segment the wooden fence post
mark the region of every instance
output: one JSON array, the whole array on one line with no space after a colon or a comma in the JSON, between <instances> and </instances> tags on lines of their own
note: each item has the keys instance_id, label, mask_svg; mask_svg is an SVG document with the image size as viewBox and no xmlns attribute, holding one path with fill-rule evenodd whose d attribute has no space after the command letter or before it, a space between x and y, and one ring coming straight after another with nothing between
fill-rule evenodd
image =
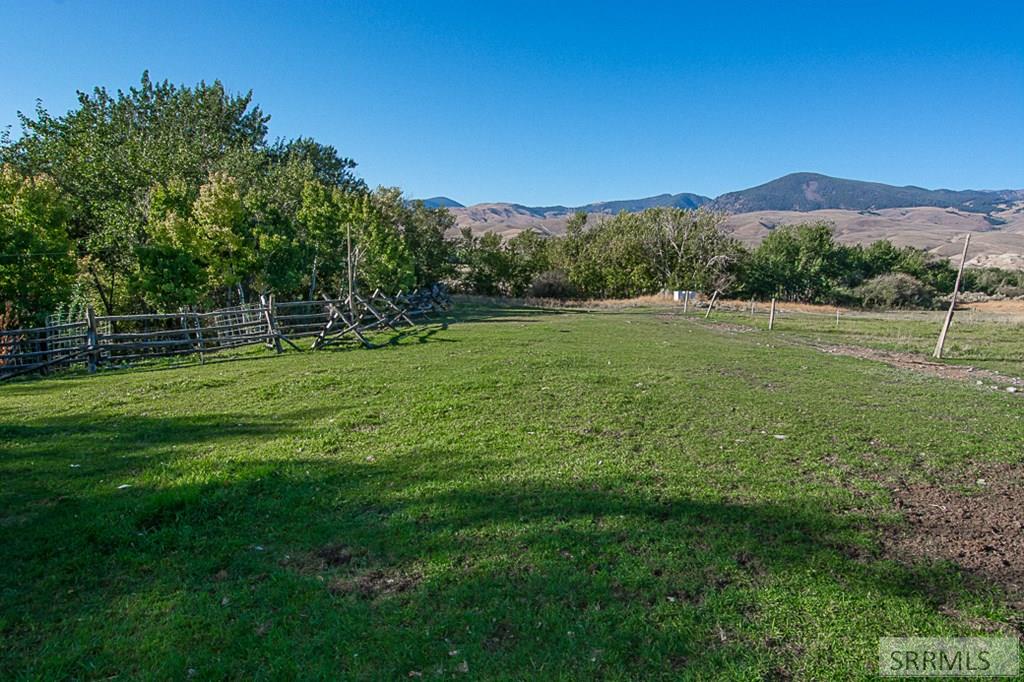
<instances>
[{"instance_id":1,"label":"wooden fence post","mask_svg":"<svg viewBox=\"0 0 1024 682\"><path fill-rule=\"evenodd\" d=\"M48 325L42 329L37 349L43 353L40 357L40 361L44 364L41 368L41 374L45 375L49 375L50 371L50 366L51 354L49 344L49 337L50 327ZM49 324L49 319L46 323Z\"/></svg>"},{"instance_id":2,"label":"wooden fence post","mask_svg":"<svg viewBox=\"0 0 1024 682\"><path fill-rule=\"evenodd\" d=\"M966 233L965 238L961 261L959 267L957 276L949 307L933 354L933 358L941 359L945 341L954 313L956 304L970 239L970 233Z\"/></svg>"},{"instance_id":3,"label":"wooden fence post","mask_svg":"<svg viewBox=\"0 0 1024 682\"><path fill-rule=\"evenodd\" d=\"M688 290L684 292L683 301L683 313L686 314L688 310L688 303L690 291Z\"/></svg>"},{"instance_id":4,"label":"wooden fence post","mask_svg":"<svg viewBox=\"0 0 1024 682\"><path fill-rule=\"evenodd\" d=\"M708 319L712 311L714 305L717 299L718 294L718 290L715 290L712 297L711 301L709 303L708 309L705 316L705 319Z\"/></svg>"},{"instance_id":5,"label":"wooden fence post","mask_svg":"<svg viewBox=\"0 0 1024 682\"><path fill-rule=\"evenodd\" d=\"M776 299L773 297L771 300L770 311L769 315L768 330L770 331L773 329L776 311Z\"/></svg>"},{"instance_id":6,"label":"wooden fence post","mask_svg":"<svg viewBox=\"0 0 1024 682\"><path fill-rule=\"evenodd\" d=\"M191 314L195 328L198 346L197 346L201 364L205 364L205 358L204 354L205 350L204 340L202 330L202 324L200 316L197 312L193 311Z\"/></svg>"},{"instance_id":7,"label":"wooden fence post","mask_svg":"<svg viewBox=\"0 0 1024 682\"><path fill-rule=\"evenodd\" d=\"M839 328L840 320L840 310L838 307L836 310L835 323L835 325L837 329Z\"/></svg>"},{"instance_id":8,"label":"wooden fence post","mask_svg":"<svg viewBox=\"0 0 1024 682\"><path fill-rule=\"evenodd\" d=\"M87 333L87 343L88 353L87 360L89 373L94 373L97 369L99 358L99 349L98 336L95 312L91 306L86 309Z\"/></svg>"},{"instance_id":9,"label":"wooden fence post","mask_svg":"<svg viewBox=\"0 0 1024 682\"><path fill-rule=\"evenodd\" d=\"M750 304L750 316L753 317L755 316L755 300L756 299L752 298Z\"/></svg>"},{"instance_id":10,"label":"wooden fence post","mask_svg":"<svg viewBox=\"0 0 1024 682\"><path fill-rule=\"evenodd\" d=\"M275 349L276 353L281 353L283 352L275 318L272 312L273 307L274 295L270 294L268 298L262 294L260 296L260 302L263 307L264 316L267 326L268 334L267 343Z\"/></svg>"}]
</instances>

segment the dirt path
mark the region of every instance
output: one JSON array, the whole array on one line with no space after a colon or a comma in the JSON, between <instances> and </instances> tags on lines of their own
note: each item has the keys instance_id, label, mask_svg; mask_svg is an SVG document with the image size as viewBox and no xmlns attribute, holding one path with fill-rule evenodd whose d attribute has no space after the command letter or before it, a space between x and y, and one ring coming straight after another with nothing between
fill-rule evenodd
<instances>
[{"instance_id":1,"label":"dirt path","mask_svg":"<svg viewBox=\"0 0 1024 682\"><path fill-rule=\"evenodd\" d=\"M815 348L826 353L879 361L894 367L922 373L942 378L964 381L973 381L977 383L990 385L1024 395L1024 379L1001 374L993 371L960 365L952 365L928 360L916 354L879 350L847 345L831 345L809 344Z\"/></svg>"}]
</instances>

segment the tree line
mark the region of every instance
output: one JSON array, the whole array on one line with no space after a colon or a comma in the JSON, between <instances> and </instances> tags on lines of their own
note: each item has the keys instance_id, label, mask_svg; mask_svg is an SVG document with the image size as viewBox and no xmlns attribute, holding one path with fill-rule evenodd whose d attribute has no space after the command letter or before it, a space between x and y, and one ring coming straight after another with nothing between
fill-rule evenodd
<instances>
[{"instance_id":1,"label":"tree line","mask_svg":"<svg viewBox=\"0 0 1024 682\"><path fill-rule=\"evenodd\" d=\"M835 238L833 225L823 221L777 227L757 246L750 249L722 231L725 215L705 209L654 208L595 219L581 212L570 219L565 236L545 238L529 230L504 241L494 234L475 235L463 229L457 248L462 288L476 293L563 298L626 298L652 294L665 290L718 291L727 296L818 303L888 307L931 307L940 296L951 293L957 274L950 261L913 247L898 247L883 239L866 246L841 244ZM1024 296L1024 272L989 268L973 268L965 271L963 289L995 295Z\"/></svg>"},{"instance_id":2,"label":"tree line","mask_svg":"<svg viewBox=\"0 0 1024 682\"><path fill-rule=\"evenodd\" d=\"M79 94L77 108L55 117L39 105L33 115L20 114L21 135L15 139L8 131L0 141L0 302L10 302L22 320L36 320L65 306L89 303L109 314L173 310L186 306L217 306L248 301L267 290L289 297L312 296L322 291L337 295L344 279L350 238L358 276L364 286L394 291L422 286L447 277L453 267L445 235L455 223L448 212L405 202L397 188L370 189L354 174L355 162L311 138L268 141L268 116L252 102L252 94L232 95L218 82L188 87L153 81L144 73L139 86L112 94L102 88Z\"/></svg>"},{"instance_id":3,"label":"tree line","mask_svg":"<svg viewBox=\"0 0 1024 682\"><path fill-rule=\"evenodd\" d=\"M449 211L405 200L398 188L369 188L355 173L356 163L329 146L308 138L268 140L268 117L247 94L230 94L220 82L183 86L153 81L145 73L138 86L112 94L103 88L79 94L77 107L58 117L39 106L32 115L20 114L21 134L0 136L0 298L22 322L41 322L46 313L90 304L110 314L177 310L189 306L214 307L249 301L267 291L284 298L306 298L343 291L350 246L359 286L393 293L443 280L468 293L569 298L628 298L672 288L795 301L928 306L934 297L950 291L956 274L947 260L882 241L865 247L837 244L829 224L817 223L776 228L757 248L747 248L721 231L722 215L706 210L659 208L607 217L572 216L564 236L544 236L529 229L509 239L457 229ZM1024 294L1024 274L991 269L967 271L967 289L1011 295Z\"/></svg>"}]
</instances>

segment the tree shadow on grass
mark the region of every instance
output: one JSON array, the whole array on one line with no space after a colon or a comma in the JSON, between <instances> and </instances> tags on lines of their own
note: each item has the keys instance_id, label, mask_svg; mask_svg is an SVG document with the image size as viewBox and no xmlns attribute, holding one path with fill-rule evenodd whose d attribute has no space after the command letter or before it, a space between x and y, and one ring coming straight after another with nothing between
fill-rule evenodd
<instances>
[{"instance_id":1,"label":"tree shadow on grass","mask_svg":"<svg viewBox=\"0 0 1024 682\"><path fill-rule=\"evenodd\" d=\"M469 305L464 307L458 306L451 311L449 315L453 323L477 323L481 322L508 323L518 323L542 321L549 317L587 312L582 310L547 308L520 306L489 306Z\"/></svg>"},{"instance_id":2,"label":"tree shadow on grass","mask_svg":"<svg viewBox=\"0 0 1024 682\"><path fill-rule=\"evenodd\" d=\"M270 438L301 430L306 423L330 412L326 407L296 411L272 421L254 419L252 415L224 413L174 417L138 416L100 416L90 413L45 418L21 423L0 423L0 467L6 484L0 495L10 505L29 500L52 500L93 484L99 478L130 476L143 471L147 465L173 458L197 456L199 449L224 441ZM116 478L110 478L110 486L118 485Z\"/></svg>"},{"instance_id":3,"label":"tree shadow on grass","mask_svg":"<svg viewBox=\"0 0 1024 682\"><path fill-rule=\"evenodd\" d=\"M808 505L741 502L660 491L628 479L526 480L506 476L507 464L462 451L421 449L373 463L352 457L306 459L236 468L217 482L195 483L183 472L162 486L83 493L69 503L45 507L29 525L0 529L7 556L0 570L5 597L0 616L0 634L7 645L0 669L21 674L134 674L176 677L196 668L206 677L272 676L392 678L457 673L463 662L478 678L584 677L643 678L714 677L760 678L792 674L812 646L822 677L840 673L856 642L836 622L872 611L879 633L861 632L867 642L893 628L928 627L927 616L959 593L961 583L943 567L907 567L873 560L860 546L865 520ZM213 423L203 421L177 437L178 422L138 421L131 429L158 432L157 443L199 445L219 437ZM82 629L108 644L99 648L81 647ZM151 598L170 605L170 612L147 610ZM133 644L137 637L148 642L144 656Z\"/></svg>"}]
</instances>

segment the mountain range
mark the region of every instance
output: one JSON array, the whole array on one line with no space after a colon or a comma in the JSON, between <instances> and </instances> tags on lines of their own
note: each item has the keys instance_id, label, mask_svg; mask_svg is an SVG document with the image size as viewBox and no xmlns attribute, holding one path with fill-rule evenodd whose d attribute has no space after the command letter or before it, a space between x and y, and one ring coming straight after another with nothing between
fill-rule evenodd
<instances>
[{"instance_id":1,"label":"mountain range","mask_svg":"<svg viewBox=\"0 0 1024 682\"><path fill-rule=\"evenodd\" d=\"M598 220L622 211L631 212L662 206L693 208L704 206L729 214L723 228L747 244L756 244L779 225L822 219L835 223L838 240L849 243L864 243L887 238L897 244L916 246L946 257L960 256L955 243L964 232L973 232L970 264L1024 268L1024 190L969 190L927 189L915 186L899 186L837 178L817 173L792 173L766 183L713 198L692 193L664 194L637 199L600 202L574 207L560 206L533 207L514 203L484 203L467 206L444 196L424 200L428 206L445 206L455 215L458 227L469 227L475 232L493 231L510 236L528 228L547 234L561 234L570 215L581 210Z\"/></svg>"}]
</instances>

